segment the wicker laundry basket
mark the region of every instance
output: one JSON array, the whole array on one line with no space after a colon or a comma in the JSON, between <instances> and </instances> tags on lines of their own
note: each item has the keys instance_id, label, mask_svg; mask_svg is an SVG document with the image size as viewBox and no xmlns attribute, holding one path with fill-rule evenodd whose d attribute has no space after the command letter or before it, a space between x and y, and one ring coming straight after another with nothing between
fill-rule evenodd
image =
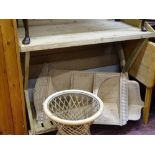
<instances>
[{"instance_id":1,"label":"wicker laundry basket","mask_svg":"<svg viewBox=\"0 0 155 155\"><path fill-rule=\"evenodd\" d=\"M43 104L43 108L48 117L52 119L52 120L55 124L57 126L58 132L57 134L66 135L86 135L90 134L90 126L97 117L102 113L103 109L103 103L100 98L93 94L89 92L80 90L74 90L70 89L72 90L66 90L55 93L48 97Z\"/></svg>"}]
</instances>

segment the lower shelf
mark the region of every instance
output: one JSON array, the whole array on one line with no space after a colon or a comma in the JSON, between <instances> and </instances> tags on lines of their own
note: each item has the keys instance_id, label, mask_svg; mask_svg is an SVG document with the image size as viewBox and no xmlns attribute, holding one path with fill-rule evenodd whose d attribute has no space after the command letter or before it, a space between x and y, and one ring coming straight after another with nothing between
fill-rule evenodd
<instances>
[{"instance_id":1,"label":"lower shelf","mask_svg":"<svg viewBox=\"0 0 155 155\"><path fill-rule=\"evenodd\" d=\"M29 97L28 90L25 90L25 96L26 104L28 111L28 115L30 123L30 127L29 134L36 135L46 133L53 131L57 130L56 129L55 125L51 122L53 121L48 121L41 123L39 123L36 119L35 114L35 110L33 106L34 105L30 103Z\"/></svg>"}]
</instances>

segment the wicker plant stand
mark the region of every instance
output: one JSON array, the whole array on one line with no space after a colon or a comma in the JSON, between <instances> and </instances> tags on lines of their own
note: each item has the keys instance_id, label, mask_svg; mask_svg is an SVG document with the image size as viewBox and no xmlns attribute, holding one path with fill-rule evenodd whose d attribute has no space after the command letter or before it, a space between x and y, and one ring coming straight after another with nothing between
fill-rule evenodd
<instances>
[{"instance_id":1,"label":"wicker plant stand","mask_svg":"<svg viewBox=\"0 0 155 155\"><path fill-rule=\"evenodd\" d=\"M64 135L87 135L91 134L90 131L90 126L97 117L102 113L103 109L103 103L100 99L100 98L93 94L89 92L80 90L63 90L65 91L60 91L48 97L43 104L44 110L48 117L51 118L57 127L58 131L57 134Z\"/></svg>"}]
</instances>

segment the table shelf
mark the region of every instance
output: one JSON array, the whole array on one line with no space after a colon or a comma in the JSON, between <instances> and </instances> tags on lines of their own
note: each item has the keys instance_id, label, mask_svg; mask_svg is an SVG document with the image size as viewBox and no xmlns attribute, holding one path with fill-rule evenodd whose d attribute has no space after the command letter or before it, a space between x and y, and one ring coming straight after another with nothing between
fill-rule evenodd
<instances>
[{"instance_id":1,"label":"table shelf","mask_svg":"<svg viewBox=\"0 0 155 155\"><path fill-rule=\"evenodd\" d=\"M104 43L120 41L131 40L155 37L155 33L153 32L148 32L150 31L143 32L138 28L122 22L117 22L113 20L77 20L76 22L63 24L51 24L47 25L31 26L29 28L31 40L31 43L28 45L24 45L22 44L22 40L24 37L24 28L22 27L19 28L19 32L20 50L21 52L25 52L42 50L58 48L87 45Z\"/></svg>"}]
</instances>

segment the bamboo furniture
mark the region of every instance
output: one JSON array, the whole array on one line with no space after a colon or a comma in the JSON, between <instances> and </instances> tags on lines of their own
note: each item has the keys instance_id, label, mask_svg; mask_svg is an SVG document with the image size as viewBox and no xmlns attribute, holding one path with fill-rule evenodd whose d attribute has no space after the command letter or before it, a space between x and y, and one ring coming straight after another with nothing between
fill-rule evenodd
<instances>
[{"instance_id":1,"label":"bamboo furniture","mask_svg":"<svg viewBox=\"0 0 155 155\"><path fill-rule=\"evenodd\" d=\"M122 52L126 51L119 42L124 41L135 40L139 40L135 47L133 48L126 60L121 59L122 68L123 72L128 72L133 65L136 59L143 47L148 41L149 38L155 37L155 33L150 25L146 21L145 24L146 32L143 32L139 29L141 25L141 20L121 20L120 22L116 22L111 20L76 20L78 21L71 22L67 24L46 25L34 26L30 27L29 29L31 36L31 44L27 45L22 45L22 40L24 36L24 28L19 27L19 38L20 52L25 55L25 74L24 83L25 95L27 107L30 123L31 129L30 133L37 134L42 133L50 131L55 130L55 126L50 123L51 122L41 124L37 124L34 115L33 107L29 100L28 89L29 70L30 58L30 53L35 52L42 50L70 47L88 45L115 42L117 48L121 51L120 57ZM147 91L149 92L146 98L151 98L150 97L151 91ZM150 100L147 99L145 103L145 107Z\"/></svg>"}]
</instances>

